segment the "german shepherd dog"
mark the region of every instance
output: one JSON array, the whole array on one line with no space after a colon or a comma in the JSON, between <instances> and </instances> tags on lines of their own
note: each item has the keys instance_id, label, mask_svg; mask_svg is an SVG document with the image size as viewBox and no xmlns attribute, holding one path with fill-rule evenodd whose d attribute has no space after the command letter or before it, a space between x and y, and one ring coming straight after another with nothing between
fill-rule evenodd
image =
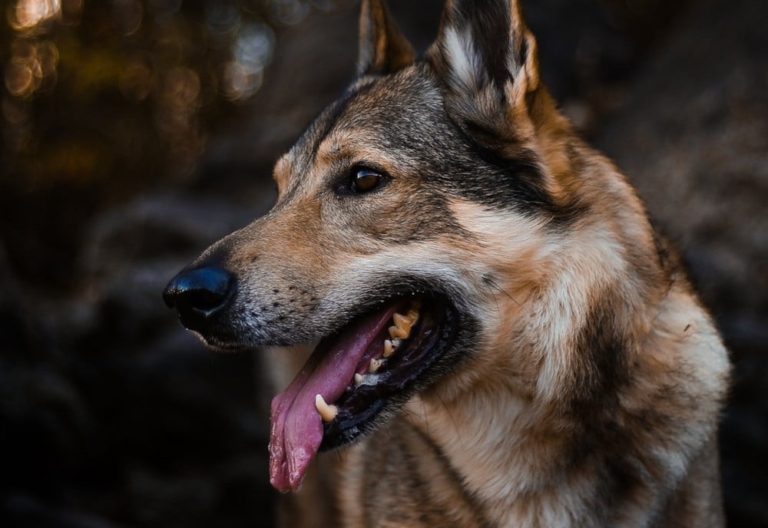
<instances>
[{"instance_id":1,"label":"german shepherd dog","mask_svg":"<svg viewBox=\"0 0 768 528\"><path fill-rule=\"evenodd\" d=\"M322 113L274 168L279 196L272 212L214 244L169 283L163 297L179 311L181 322L216 350L262 347L287 347L286 359L309 358L271 403L270 478L275 489L293 492L283 521L287 526L470 527L723 527L715 427L730 377L727 351L667 242L655 233L635 192L610 161L585 144L562 115L539 77L536 41L523 21L519 0L448 0L436 41L419 60L380 0L363 0L358 76L342 97ZM335 456L317 454L342 447Z\"/></svg>"}]
</instances>

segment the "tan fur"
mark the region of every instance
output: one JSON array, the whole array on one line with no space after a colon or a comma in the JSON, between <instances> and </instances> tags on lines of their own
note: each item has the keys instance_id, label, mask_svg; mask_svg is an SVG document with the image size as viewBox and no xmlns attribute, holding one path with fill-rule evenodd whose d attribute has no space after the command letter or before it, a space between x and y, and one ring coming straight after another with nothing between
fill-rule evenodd
<instances>
[{"instance_id":1,"label":"tan fur","mask_svg":"<svg viewBox=\"0 0 768 528\"><path fill-rule=\"evenodd\" d=\"M493 133L497 155L506 160L534 151L553 213L544 215L476 200L451 189L432 194L414 171L414 154L383 144L381 123L406 130L409 122L386 122L400 114L388 114L425 75L379 1L363 2L361 64L356 94L322 131L319 124L277 164L275 175L280 195L275 211L208 250L237 273L242 288L293 325L339 313L353 313L356 301L384 275L404 271L449 282L465 308L481 324L473 352L454 370L411 398L397 415L354 446L319 457L300 492L284 499L283 526L408 527L723 527L715 426L727 385L729 364L722 342L665 241L654 233L634 190L611 163L577 138L539 79L535 40L521 19L519 2L512 0L510 78L503 85L504 99L480 68L479 50L449 2L438 41L427 54L431 65L446 82L441 101L456 123L474 120ZM329 178L361 163L375 165L392 177L385 189L358 201L345 201L330 190ZM302 363L311 346L271 353L280 390Z\"/></svg>"},{"instance_id":2,"label":"tan fur","mask_svg":"<svg viewBox=\"0 0 768 528\"><path fill-rule=\"evenodd\" d=\"M577 234L542 245L541 227L522 218L499 218L497 213L467 202L454 202L450 208L470 238L441 240L398 250L398 258L418 260L443 254L458 266L465 277L480 277L488 273L505 279L490 292L477 287L486 326L484 352L462 370L409 403L404 413L386 428L337 457L339 480L335 502L343 513L343 526L591 526L592 499L602 483L587 467L569 475L561 466L568 446L560 432L573 426L558 411L558 397L570 389L573 359L558 352L584 316L557 305L559 294L577 298L566 305L587 306L602 289L622 288L639 247L623 255L616 252L619 241L629 237L640 244L654 244L641 208L586 221ZM621 393L617 421L633 428L653 453L648 470L677 484L682 492L673 498L655 495L655 490L637 490L636 503L609 526L637 526L649 507L658 508L661 521L653 526L721 526L713 416L717 415L728 372L727 358L709 317L695 300L684 277L677 276L669 291L664 284L621 314L638 335L640 349L633 358L633 382ZM672 418L671 428L687 423L686 431L665 434L660 423L647 431L637 416L651 409ZM515 246L499 238L505 221L530 235ZM611 193L633 194L624 182L615 188L589 189L595 200L611 201ZM428 488L416 499L406 479L415 470ZM680 451L695 444L707 456L697 454L694 466ZM582 146L603 172L607 163ZM607 261L612 261L613 276L604 276ZM472 499L462 496L462 490L471 490ZM406 451L407 461L397 464Z\"/></svg>"}]
</instances>

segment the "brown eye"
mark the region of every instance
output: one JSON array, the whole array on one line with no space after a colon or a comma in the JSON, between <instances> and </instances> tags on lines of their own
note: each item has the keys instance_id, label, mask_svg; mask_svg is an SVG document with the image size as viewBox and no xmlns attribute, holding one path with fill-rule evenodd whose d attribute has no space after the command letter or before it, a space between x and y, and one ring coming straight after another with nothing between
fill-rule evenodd
<instances>
[{"instance_id":1,"label":"brown eye","mask_svg":"<svg viewBox=\"0 0 768 528\"><path fill-rule=\"evenodd\" d=\"M357 166L345 173L339 175L339 178L333 188L335 193L340 196L350 196L367 194L376 191L389 182L391 178L384 172L359 166Z\"/></svg>"},{"instance_id":2,"label":"brown eye","mask_svg":"<svg viewBox=\"0 0 768 528\"><path fill-rule=\"evenodd\" d=\"M351 189L357 193L364 193L369 192L377 188L380 184L382 180L382 175L374 171L366 169L359 169L353 172L351 184Z\"/></svg>"}]
</instances>

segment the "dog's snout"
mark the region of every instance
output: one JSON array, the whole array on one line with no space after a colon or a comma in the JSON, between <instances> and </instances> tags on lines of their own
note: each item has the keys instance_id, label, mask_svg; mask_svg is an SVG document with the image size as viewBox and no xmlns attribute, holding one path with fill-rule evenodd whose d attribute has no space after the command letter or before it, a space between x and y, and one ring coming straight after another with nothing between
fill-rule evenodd
<instances>
[{"instance_id":1,"label":"dog's snout","mask_svg":"<svg viewBox=\"0 0 768 528\"><path fill-rule=\"evenodd\" d=\"M163 293L163 298L168 308L175 308L179 313L182 324L189 329L203 331L212 318L227 306L235 287L235 281L233 275L222 268L210 266L186 270L181 272L169 282Z\"/></svg>"}]
</instances>

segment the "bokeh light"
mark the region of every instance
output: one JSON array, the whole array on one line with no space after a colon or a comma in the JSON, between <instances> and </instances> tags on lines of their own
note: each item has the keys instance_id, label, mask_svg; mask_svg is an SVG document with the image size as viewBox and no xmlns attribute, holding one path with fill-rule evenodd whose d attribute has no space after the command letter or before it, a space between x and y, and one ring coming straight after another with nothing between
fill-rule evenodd
<instances>
[{"instance_id":1,"label":"bokeh light","mask_svg":"<svg viewBox=\"0 0 768 528\"><path fill-rule=\"evenodd\" d=\"M136 32L141 25L144 11L142 4L137 0L115 0L113 6L114 18L120 24L123 35L130 35Z\"/></svg>"},{"instance_id":2,"label":"bokeh light","mask_svg":"<svg viewBox=\"0 0 768 528\"><path fill-rule=\"evenodd\" d=\"M25 97L30 95L43 86L49 92L56 83L56 68L59 58L58 48L50 41L35 42L22 38L17 38L11 45L11 57L6 65L4 78L6 88L11 95L19 97Z\"/></svg>"},{"instance_id":3,"label":"bokeh light","mask_svg":"<svg viewBox=\"0 0 768 528\"><path fill-rule=\"evenodd\" d=\"M149 95L152 84L152 72L149 66L141 59L135 59L128 64L120 77L119 84L120 91L126 99L137 101L142 101Z\"/></svg>"},{"instance_id":4,"label":"bokeh light","mask_svg":"<svg viewBox=\"0 0 768 528\"><path fill-rule=\"evenodd\" d=\"M286 25L294 25L302 21L308 14L311 6L307 0L270 0L269 5L270 13L270 17L278 23Z\"/></svg>"},{"instance_id":5,"label":"bokeh light","mask_svg":"<svg viewBox=\"0 0 768 528\"><path fill-rule=\"evenodd\" d=\"M245 99L252 95L260 88L263 78L263 70L270 62L273 54L275 39L274 31L265 24L252 24L243 28L235 41L233 50L234 60L226 64L224 71L224 91L232 99Z\"/></svg>"},{"instance_id":6,"label":"bokeh light","mask_svg":"<svg viewBox=\"0 0 768 528\"><path fill-rule=\"evenodd\" d=\"M60 0L19 0L14 11L9 14L9 21L12 27L17 30L21 30L30 29L50 19L61 16L61 4Z\"/></svg>"},{"instance_id":7,"label":"bokeh light","mask_svg":"<svg viewBox=\"0 0 768 528\"><path fill-rule=\"evenodd\" d=\"M242 17L237 4L230 1L223 1L219 2L210 2L206 4L205 11L205 20L207 29L216 45L231 39L240 26Z\"/></svg>"},{"instance_id":8,"label":"bokeh light","mask_svg":"<svg viewBox=\"0 0 768 528\"><path fill-rule=\"evenodd\" d=\"M83 211L95 211L104 204L125 201L156 186L193 182L203 176L196 170L209 138L258 94L268 76L275 51L276 32L300 21L313 9L327 10L351 0L82 0L10 0L0 19L0 131L0 192L6 196L55 196L64 190L86 196ZM23 238L56 239L55 244L72 244L73 255L76 238L62 239L36 222ZM78 224L66 225L71 233L77 233ZM76 222L86 221L85 212Z\"/></svg>"}]
</instances>

